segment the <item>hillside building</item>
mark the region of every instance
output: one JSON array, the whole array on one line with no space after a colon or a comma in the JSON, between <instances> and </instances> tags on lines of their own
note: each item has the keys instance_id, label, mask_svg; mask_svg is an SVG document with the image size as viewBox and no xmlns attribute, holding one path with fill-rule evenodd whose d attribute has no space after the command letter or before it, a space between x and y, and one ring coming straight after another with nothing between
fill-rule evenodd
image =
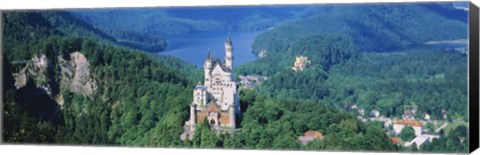
<instances>
[{"instance_id":1,"label":"hillside building","mask_svg":"<svg viewBox=\"0 0 480 155\"><path fill-rule=\"evenodd\" d=\"M307 143L316 139L320 140L324 140L322 139L324 138L322 133L318 131L312 131L310 130L306 132L305 131L304 135L299 137L298 140L304 145L306 145L309 144Z\"/></svg>"},{"instance_id":2,"label":"hillside building","mask_svg":"<svg viewBox=\"0 0 480 155\"><path fill-rule=\"evenodd\" d=\"M209 52L204 64L204 80L203 85L199 82L193 90L193 101L190 106L190 116L189 120L185 122L185 132L180 136L183 141L187 138L192 139L196 124L208 121L208 124L217 132L228 132L236 129L236 119L240 118L240 108L237 84L233 79L233 47L230 35L228 35L225 45L225 61L223 64L220 59L213 59Z\"/></svg>"},{"instance_id":3,"label":"hillside building","mask_svg":"<svg viewBox=\"0 0 480 155\"><path fill-rule=\"evenodd\" d=\"M298 71L302 71L311 64L311 61L307 59L309 58L305 56L297 56L295 59L294 65L293 65L292 69L297 72Z\"/></svg>"},{"instance_id":4,"label":"hillside building","mask_svg":"<svg viewBox=\"0 0 480 155\"><path fill-rule=\"evenodd\" d=\"M393 127L397 135L398 134L402 131L402 130L404 127L409 126L413 127L414 131L415 131L415 135L418 136L422 135L423 129L422 125L421 123L417 121L405 120L398 120L394 123Z\"/></svg>"}]
</instances>

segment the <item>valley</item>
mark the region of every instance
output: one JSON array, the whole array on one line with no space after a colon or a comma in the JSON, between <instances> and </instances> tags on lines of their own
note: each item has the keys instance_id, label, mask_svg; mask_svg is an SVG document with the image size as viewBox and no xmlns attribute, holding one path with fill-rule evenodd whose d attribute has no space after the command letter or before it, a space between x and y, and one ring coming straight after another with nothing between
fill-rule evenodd
<instances>
[{"instance_id":1,"label":"valley","mask_svg":"<svg viewBox=\"0 0 480 155\"><path fill-rule=\"evenodd\" d=\"M149 147L263 149L316 150L339 151L462 152L468 151L467 128L467 58L464 42L445 42L465 39L467 34L466 11L454 7L453 3L401 4L381 4L288 6L261 6L186 8L161 8L10 12L4 13L3 49L4 55L4 105L3 136L6 143L31 143ZM240 88L233 90L231 82L221 87L237 94L240 117L236 122L237 131L229 134L216 134L210 122L205 121L195 124L195 134L188 140L179 139L189 118L190 109L195 97L194 91L208 78L203 69L210 53L215 58L213 66L230 60L234 67L216 67L226 71L221 79L234 79ZM230 41L233 47L232 57L225 57L227 46ZM216 84L213 91L218 99L220 88Z\"/></svg>"},{"instance_id":2,"label":"valley","mask_svg":"<svg viewBox=\"0 0 480 155\"><path fill-rule=\"evenodd\" d=\"M254 61L258 59L255 53L252 52L251 46L256 36L262 33L262 31L235 31L229 32L222 31L218 32L203 32L191 33L179 35L175 35L165 36L168 41L169 46L163 51L158 54L164 55L168 55L176 57L193 64L200 68L203 67L204 60L209 52L216 57L221 58L225 57L224 48L222 43L228 35L226 34L231 34L233 40L235 40L235 52L233 53L236 60L233 65L235 66L239 66L245 63Z\"/></svg>"}]
</instances>

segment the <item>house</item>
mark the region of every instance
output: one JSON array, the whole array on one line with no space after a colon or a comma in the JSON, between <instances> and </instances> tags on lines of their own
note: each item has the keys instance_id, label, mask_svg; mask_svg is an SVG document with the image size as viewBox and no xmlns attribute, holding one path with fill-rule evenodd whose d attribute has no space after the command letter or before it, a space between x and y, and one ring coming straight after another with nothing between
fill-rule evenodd
<instances>
[{"instance_id":1,"label":"house","mask_svg":"<svg viewBox=\"0 0 480 155\"><path fill-rule=\"evenodd\" d=\"M379 117L380 116L380 112L378 110L374 109L372 111L371 109L370 116L373 117Z\"/></svg>"},{"instance_id":2,"label":"house","mask_svg":"<svg viewBox=\"0 0 480 155\"><path fill-rule=\"evenodd\" d=\"M426 120L430 120L431 118L431 116L427 113L425 113L424 118Z\"/></svg>"},{"instance_id":3,"label":"house","mask_svg":"<svg viewBox=\"0 0 480 155\"><path fill-rule=\"evenodd\" d=\"M423 126L420 122L416 121L408 120L398 120L394 123L393 127L396 133L398 135L405 126L409 126L413 127L416 136L422 135L423 130Z\"/></svg>"},{"instance_id":4,"label":"house","mask_svg":"<svg viewBox=\"0 0 480 155\"><path fill-rule=\"evenodd\" d=\"M415 115L418 110L418 106L414 104L412 105L406 105L404 108L404 109L403 113L402 118L406 120L415 120Z\"/></svg>"},{"instance_id":5,"label":"house","mask_svg":"<svg viewBox=\"0 0 480 155\"><path fill-rule=\"evenodd\" d=\"M387 127L393 124L393 121L392 120L387 118L384 122L384 126Z\"/></svg>"},{"instance_id":6,"label":"house","mask_svg":"<svg viewBox=\"0 0 480 155\"><path fill-rule=\"evenodd\" d=\"M350 106L350 109L357 109L359 107L355 104L354 104Z\"/></svg>"},{"instance_id":7,"label":"house","mask_svg":"<svg viewBox=\"0 0 480 155\"><path fill-rule=\"evenodd\" d=\"M403 119L406 120L415 120L415 116L413 111L411 110L407 110L407 112L406 110L402 116Z\"/></svg>"},{"instance_id":8,"label":"house","mask_svg":"<svg viewBox=\"0 0 480 155\"><path fill-rule=\"evenodd\" d=\"M293 65L292 69L297 72L298 71L302 71L306 68L311 64L311 61L307 59L309 58L305 56L297 56L295 59L294 65Z\"/></svg>"},{"instance_id":9,"label":"house","mask_svg":"<svg viewBox=\"0 0 480 155\"><path fill-rule=\"evenodd\" d=\"M426 143L431 143L433 139L435 139L440 137L439 135L427 134L422 134L424 135L420 135L414 138L412 141L408 142L405 143L404 146L407 147L411 146L413 143L416 143L416 147L419 148L420 148L420 146Z\"/></svg>"},{"instance_id":10,"label":"house","mask_svg":"<svg viewBox=\"0 0 480 155\"><path fill-rule=\"evenodd\" d=\"M447 119L447 115L448 111L444 109L442 109L442 112L441 110L443 118L446 119Z\"/></svg>"},{"instance_id":11,"label":"house","mask_svg":"<svg viewBox=\"0 0 480 155\"><path fill-rule=\"evenodd\" d=\"M361 107L358 111L359 115L364 116L365 112L366 111L362 108Z\"/></svg>"},{"instance_id":12,"label":"house","mask_svg":"<svg viewBox=\"0 0 480 155\"><path fill-rule=\"evenodd\" d=\"M393 124L393 121L390 119L384 116L379 116L381 117L377 117L369 118L370 121L375 121L384 122L384 127L387 127Z\"/></svg>"},{"instance_id":13,"label":"house","mask_svg":"<svg viewBox=\"0 0 480 155\"><path fill-rule=\"evenodd\" d=\"M394 137L390 137L390 141L395 144L401 144L401 142L402 142L400 138Z\"/></svg>"},{"instance_id":14,"label":"house","mask_svg":"<svg viewBox=\"0 0 480 155\"><path fill-rule=\"evenodd\" d=\"M386 131L387 135L393 135L391 136L395 135L396 135L396 134L395 130L388 130Z\"/></svg>"},{"instance_id":15,"label":"house","mask_svg":"<svg viewBox=\"0 0 480 155\"><path fill-rule=\"evenodd\" d=\"M305 131L304 135L299 137L298 140L304 145L309 144L307 143L316 139L321 140L323 139L323 134L321 132L317 131L314 131L310 130L306 132Z\"/></svg>"}]
</instances>

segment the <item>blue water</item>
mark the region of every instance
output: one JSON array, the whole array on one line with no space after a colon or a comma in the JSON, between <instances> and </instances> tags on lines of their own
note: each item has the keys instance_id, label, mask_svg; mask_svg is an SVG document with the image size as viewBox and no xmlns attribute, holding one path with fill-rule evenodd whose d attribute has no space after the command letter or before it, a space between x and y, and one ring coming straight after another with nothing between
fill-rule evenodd
<instances>
[{"instance_id":1,"label":"blue water","mask_svg":"<svg viewBox=\"0 0 480 155\"><path fill-rule=\"evenodd\" d=\"M196 33L183 34L177 35L165 36L168 46L165 51L164 51L159 54L169 55L174 56L183 60L191 63L199 67L203 67L204 60L206 59L209 49L214 58L219 58L224 62L225 53L224 44L226 39L229 32L200 32ZM258 59L257 55L251 52L251 46L256 36L260 34L263 31L238 31L234 32L230 32L233 44L233 52L234 58L233 63L234 67L248 62L253 61Z\"/></svg>"}]
</instances>

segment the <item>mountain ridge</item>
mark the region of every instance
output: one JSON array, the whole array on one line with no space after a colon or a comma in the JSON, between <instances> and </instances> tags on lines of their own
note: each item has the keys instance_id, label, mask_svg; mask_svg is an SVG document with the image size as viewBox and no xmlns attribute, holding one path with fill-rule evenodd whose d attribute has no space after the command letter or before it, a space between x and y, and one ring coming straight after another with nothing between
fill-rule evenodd
<instances>
[{"instance_id":1,"label":"mountain ridge","mask_svg":"<svg viewBox=\"0 0 480 155\"><path fill-rule=\"evenodd\" d=\"M318 34L341 33L352 37L359 48L365 51L388 51L397 50L409 46L422 43L436 39L444 40L455 39L463 39L467 37L466 21L467 17L467 12L461 10L453 11L458 12L455 21L452 16L445 17L445 15L437 12L452 12L453 7L444 3L434 4L414 4L388 4L326 5L322 11L310 17L276 26L274 30L268 31L258 36L253 45L254 52L259 52L265 49L272 52L285 51L290 44L288 40L296 39L310 35ZM437 11L431 11L432 9Z\"/></svg>"}]
</instances>

